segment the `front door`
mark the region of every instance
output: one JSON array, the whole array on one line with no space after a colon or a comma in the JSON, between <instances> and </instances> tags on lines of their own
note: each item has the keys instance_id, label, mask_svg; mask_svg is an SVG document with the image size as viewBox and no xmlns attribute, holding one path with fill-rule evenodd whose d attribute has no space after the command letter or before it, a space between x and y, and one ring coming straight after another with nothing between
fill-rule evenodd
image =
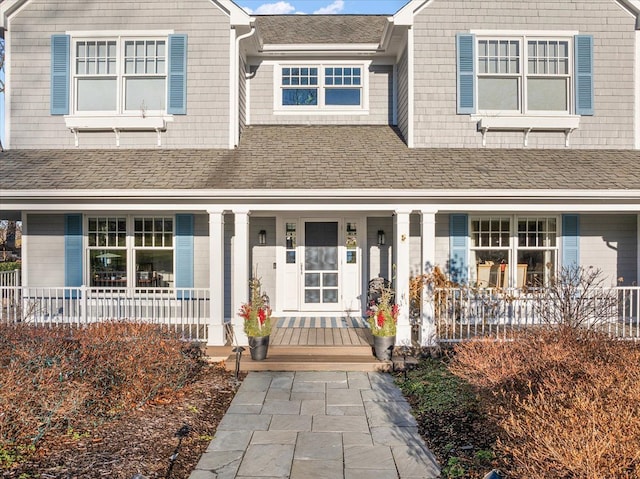
<instances>
[{"instance_id":1,"label":"front door","mask_svg":"<svg viewBox=\"0 0 640 479\"><path fill-rule=\"evenodd\" d=\"M303 310L310 311L334 311L339 309L340 295L339 229L339 223L335 221L304 221L304 228L302 266L302 286L301 290Z\"/></svg>"}]
</instances>

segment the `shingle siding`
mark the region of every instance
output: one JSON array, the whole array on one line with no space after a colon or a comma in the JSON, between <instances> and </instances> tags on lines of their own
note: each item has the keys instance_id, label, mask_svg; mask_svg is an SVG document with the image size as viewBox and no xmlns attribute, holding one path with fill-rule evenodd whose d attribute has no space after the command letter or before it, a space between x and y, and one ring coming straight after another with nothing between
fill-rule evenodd
<instances>
[{"instance_id":1,"label":"shingle siding","mask_svg":"<svg viewBox=\"0 0 640 479\"><path fill-rule=\"evenodd\" d=\"M580 263L584 268L592 267L601 269L606 279L605 286L632 285L637 279L637 215L619 215L581 214L580 219L580 242L579 249L581 253Z\"/></svg>"},{"instance_id":2,"label":"shingle siding","mask_svg":"<svg viewBox=\"0 0 640 479\"><path fill-rule=\"evenodd\" d=\"M27 214L27 228L24 234L26 248L23 252L23 257L28 259L24 265L30 287L64 287L65 283L65 216L61 214Z\"/></svg>"},{"instance_id":3,"label":"shingle siding","mask_svg":"<svg viewBox=\"0 0 640 479\"><path fill-rule=\"evenodd\" d=\"M134 9L130 1L116 0L106 2L91 0L70 0L63 2L32 0L11 20L9 31L11 50L11 67L8 80L11 90L11 148L74 148L74 136L66 129L63 117L49 115L50 51L50 35L67 31L134 30L171 30L188 35L188 72L187 115L175 117L162 135L163 148L201 147L228 148L229 116L229 20L212 2L205 0L136 2ZM155 132L122 132L120 142L122 148L154 148L158 139ZM116 148L114 132L95 133L83 132L80 136L80 148Z\"/></svg>"},{"instance_id":4,"label":"shingle siding","mask_svg":"<svg viewBox=\"0 0 640 479\"><path fill-rule=\"evenodd\" d=\"M572 148L633 148L634 89L633 74L635 35L634 18L623 10L612 0L580 0L515 2L464 0L437 0L432 2L416 16L414 28L415 51L414 64L415 71L414 140L416 147L481 147L483 137L476 130L476 122L467 115L456 115L456 65L455 34L475 30L535 30L576 31L594 36L595 116L581 116L579 129L572 133L570 143ZM523 148L523 133L493 131L486 135L486 147L505 148ZM532 148L564 148L565 137L562 132L534 132L529 135L528 146Z\"/></svg>"}]
</instances>

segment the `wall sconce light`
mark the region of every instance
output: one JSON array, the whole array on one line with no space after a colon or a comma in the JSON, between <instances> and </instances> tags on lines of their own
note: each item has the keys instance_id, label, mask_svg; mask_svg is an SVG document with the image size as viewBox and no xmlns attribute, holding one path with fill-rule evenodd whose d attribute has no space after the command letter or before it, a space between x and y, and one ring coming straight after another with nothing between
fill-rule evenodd
<instances>
[{"instance_id":1,"label":"wall sconce light","mask_svg":"<svg viewBox=\"0 0 640 479\"><path fill-rule=\"evenodd\" d=\"M258 239L259 245L266 245L267 236L265 230L260 230L258 235Z\"/></svg>"},{"instance_id":2,"label":"wall sconce light","mask_svg":"<svg viewBox=\"0 0 640 479\"><path fill-rule=\"evenodd\" d=\"M384 230L378 230L378 245L380 246L385 245L386 241L385 234Z\"/></svg>"}]
</instances>

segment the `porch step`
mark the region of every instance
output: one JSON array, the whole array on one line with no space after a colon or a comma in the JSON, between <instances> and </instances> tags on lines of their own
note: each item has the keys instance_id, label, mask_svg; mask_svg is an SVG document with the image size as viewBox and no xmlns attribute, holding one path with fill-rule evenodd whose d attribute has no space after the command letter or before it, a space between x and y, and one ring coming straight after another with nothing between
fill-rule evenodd
<instances>
[{"instance_id":1,"label":"porch step","mask_svg":"<svg viewBox=\"0 0 640 479\"><path fill-rule=\"evenodd\" d=\"M262 361L252 361L248 349L242 354L240 365L240 371L329 371L333 370L348 371L387 371L391 369L392 362L380 362L373 356L371 347L365 346L345 346L341 347L309 346L302 347L286 346L270 346L267 358ZM231 354L225 361L225 368L230 371L235 371L236 363L236 354Z\"/></svg>"}]
</instances>

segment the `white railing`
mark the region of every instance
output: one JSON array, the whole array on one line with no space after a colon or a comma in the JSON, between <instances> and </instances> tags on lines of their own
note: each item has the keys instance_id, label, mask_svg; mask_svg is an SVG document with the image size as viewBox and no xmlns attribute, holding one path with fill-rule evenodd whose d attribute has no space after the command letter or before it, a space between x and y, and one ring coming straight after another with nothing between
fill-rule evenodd
<instances>
[{"instance_id":1,"label":"white railing","mask_svg":"<svg viewBox=\"0 0 640 479\"><path fill-rule=\"evenodd\" d=\"M1 288L2 308L0 312L0 323L15 323L19 322L42 326L81 326L92 323L107 321L140 321L164 325L176 332L186 339L202 341L207 340L210 305L209 289L123 288L114 289L79 287L75 288L31 288L14 286Z\"/></svg>"},{"instance_id":2,"label":"white railing","mask_svg":"<svg viewBox=\"0 0 640 479\"><path fill-rule=\"evenodd\" d=\"M0 271L0 288L16 286L20 286L20 279L21 277L19 269L9 271Z\"/></svg>"},{"instance_id":3,"label":"white railing","mask_svg":"<svg viewBox=\"0 0 640 479\"><path fill-rule=\"evenodd\" d=\"M531 326L563 322L572 315L581 325L590 327L619 338L640 340L640 287L621 287L589 291L586 295L579 294L570 298L556 298L550 290L488 289L463 288L437 288L432 295L435 326L438 340L448 342L462 340L480 336L506 338L515 330ZM575 313L578 306L580 310L576 319Z\"/></svg>"}]
</instances>

